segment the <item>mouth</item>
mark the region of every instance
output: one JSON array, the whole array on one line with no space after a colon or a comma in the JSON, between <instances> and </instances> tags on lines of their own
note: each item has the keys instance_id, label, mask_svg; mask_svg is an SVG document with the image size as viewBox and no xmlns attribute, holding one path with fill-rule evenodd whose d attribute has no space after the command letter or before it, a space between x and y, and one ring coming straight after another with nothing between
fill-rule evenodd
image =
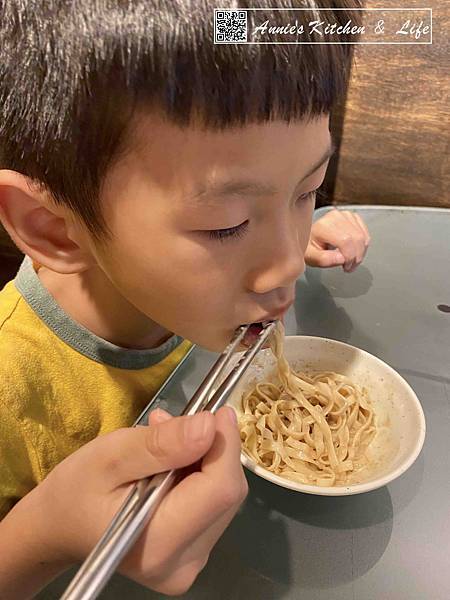
<instances>
[{"instance_id":1,"label":"mouth","mask_svg":"<svg viewBox=\"0 0 450 600\"><path fill-rule=\"evenodd\" d=\"M293 299L283 306L265 316L263 321L243 324L241 326L249 325L248 329L244 337L239 344L237 351L243 351L254 344L258 337L264 324L271 321L280 321L284 326L284 318L287 312L292 305L294 301ZM270 341L269 339L262 345L261 349L265 349L270 348Z\"/></svg>"},{"instance_id":2,"label":"mouth","mask_svg":"<svg viewBox=\"0 0 450 600\"><path fill-rule=\"evenodd\" d=\"M261 331L263 326L263 322L257 322L251 324L240 344L241 349L246 349L251 346L252 346L257 339ZM266 340L261 349L265 349L270 348L270 341ZM280 320L284 325L284 315L272 320Z\"/></svg>"},{"instance_id":3,"label":"mouth","mask_svg":"<svg viewBox=\"0 0 450 600\"><path fill-rule=\"evenodd\" d=\"M257 340L258 336L262 329L262 323L260 322L251 324L242 340L241 344L246 347L250 347Z\"/></svg>"}]
</instances>

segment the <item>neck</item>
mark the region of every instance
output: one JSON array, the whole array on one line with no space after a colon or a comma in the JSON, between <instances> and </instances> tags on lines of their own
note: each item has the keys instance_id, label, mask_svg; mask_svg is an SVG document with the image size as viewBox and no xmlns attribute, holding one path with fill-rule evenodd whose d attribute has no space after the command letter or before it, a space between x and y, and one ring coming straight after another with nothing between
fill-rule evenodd
<instances>
[{"instance_id":1,"label":"neck","mask_svg":"<svg viewBox=\"0 0 450 600\"><path fill-rule=\"evenodd\" d=\"M71 274L60 274L41 266L38 271L38 278L65 312L74 320L96 335L118 346L129 349L150 349L158 346L171 337L172 333L147 317L126 300L97 266L81 273Z\"/></svg>"}]
</instances>

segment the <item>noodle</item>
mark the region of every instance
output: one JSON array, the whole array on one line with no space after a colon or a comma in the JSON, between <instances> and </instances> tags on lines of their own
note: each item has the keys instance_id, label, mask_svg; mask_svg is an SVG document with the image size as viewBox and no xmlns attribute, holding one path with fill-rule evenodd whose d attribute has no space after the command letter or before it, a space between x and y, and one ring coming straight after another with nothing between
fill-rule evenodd
<instances>
[{"instance_id":1,"label":"noodle","mask_svg":"<svg viewBox=\"0 0 450 600\"><path fill-rule=\"evenodd\" d=\"M366 396L366 390L362 390L347 377L338 373L325 371L309 375L292 370L283 353L284 325L279 321L271 340L271 349L277 361L278 372L275 380L256 383L254 387L242 396L242 413L238 419L243 451L259 465L279 476L301 483L322 486L331 486L346 483L351 475L361 470L367 461L364 453L376 433L374 414Z\"/></svg>"}]
</instances>

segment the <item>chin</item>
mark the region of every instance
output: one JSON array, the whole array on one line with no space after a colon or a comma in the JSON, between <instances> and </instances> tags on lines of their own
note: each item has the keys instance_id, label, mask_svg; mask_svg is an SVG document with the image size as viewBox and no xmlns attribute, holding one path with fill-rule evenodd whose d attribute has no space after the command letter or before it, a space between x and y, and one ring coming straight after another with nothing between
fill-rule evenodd
<instances>
[{"instance_id":1,"label":"chin","mask_svg":"<svg viewBox=\"0 0 450 600\"><path fill-rule=\"evenodd\" d=\"M199 346L208 351L216 353L222 353L226 348L233 338L235 334L236 330L224 330L222 335L217 335L213 340L212 336L206 340L205 339L197 341L194 339L190 338L192 342L197 344ZM248 350L248 346L241 343L235 348L234 353L244 352ZM261 349L265 349L271 347L268 340L262 347Z\"/></svg>"},{"instance_id":2,"label":"chin","mask_svg":"<svg viewBox=\"0 0 450 600\"><path fill-rule=\"evenodd\" d=\"M215 335L206 336L202 339L196 340L191 338L189 339L204 349L211 352L218 353L222 353L231 341L234 335L235 330L226 329L221 331L215 330L217 331L213 332ZM237 351L243 350L246 348L242 346Z\"/></svg>"}]
</instances>

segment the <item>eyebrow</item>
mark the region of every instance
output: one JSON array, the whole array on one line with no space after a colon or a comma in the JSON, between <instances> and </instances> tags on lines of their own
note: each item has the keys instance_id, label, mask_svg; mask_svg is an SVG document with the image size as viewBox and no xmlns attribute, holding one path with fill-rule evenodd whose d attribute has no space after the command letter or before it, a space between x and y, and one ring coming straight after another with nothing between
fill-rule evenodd
<instances>
[{"instance_id":1,"label":"eyebrow","mask_svg":"<svg viewBox=\"0 0 450 600\"><path fill-rule=\"evenodd\" d=\"M188 200L200 204L205 201L205 197L217 199L232 195L240 195L265 196L277 194L279 190L270 185L255 181L235 180L234 179L225 182L213 183L195 192ZM336 151L336 146L332 140L329 146L323 155L311 169L307 172L297 184L296 189L306 179L312 175L327 162Z\"/></svg>"}]
</instances>

